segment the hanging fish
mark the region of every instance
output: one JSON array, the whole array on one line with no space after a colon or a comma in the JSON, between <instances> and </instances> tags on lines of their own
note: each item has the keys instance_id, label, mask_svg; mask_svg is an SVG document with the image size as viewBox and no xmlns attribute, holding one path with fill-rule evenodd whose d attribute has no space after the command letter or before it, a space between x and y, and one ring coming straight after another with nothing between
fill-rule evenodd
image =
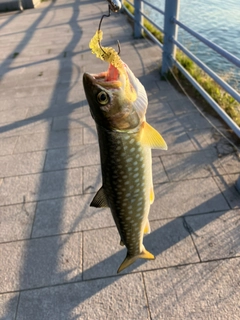
<instances>
[{"instance_id":1,"label":"hanging fish","mask_svg":"<svg viewBox=\"0 0 240 320\"><path fill-rule=\"evenodd\" d=\"M143 244L143 236L150 232L148 217L150 206L154 200L154 194L152 178L152 165L151 148L157 148L167 150L167 146L164 140L158 132L146 122L145 115L148 103L147 95L143 86L113 48L101 47L102 31L98 31L90 42L90 48L97 57L109 63L108 71L97 74L84 73L83 78L84 89L90 107L90 111L97 128L100 152L102 177L102 186L93 199L90 205L94 207L110 207L116 225L121 238L120 244L127 247L127 256L120 266L117 272L120 272L140 258L147 259L155 259L154 255L147 251Z\"/></svg>"}]
</instances>

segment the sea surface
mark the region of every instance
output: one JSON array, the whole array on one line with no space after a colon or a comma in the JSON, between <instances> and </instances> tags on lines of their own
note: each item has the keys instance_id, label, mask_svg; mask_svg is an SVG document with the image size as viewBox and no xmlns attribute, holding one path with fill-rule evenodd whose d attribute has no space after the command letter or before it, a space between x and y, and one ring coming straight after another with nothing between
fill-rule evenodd
<instances>
[{"instance_id":1,"label":"sea surface","mask_svg":"<svg viewBox=\"0 0 240 320\"><path fill-rule=\"evenodd\" d=\"M180 7L179 20L186 25L239 58L240 58L240 0L207 0L203 1L195 0L180 0ZM179 31L178 39L199 58L234 87L240 92L240 69L236 67L207 46L201 43L196 39L180 28ZM163 16L144 4L144 11L151 19L162 27L163 27ZM164 10L165 2L164 0L152 0L151 3L163 10Z\"/></svg>"}]
</instances>

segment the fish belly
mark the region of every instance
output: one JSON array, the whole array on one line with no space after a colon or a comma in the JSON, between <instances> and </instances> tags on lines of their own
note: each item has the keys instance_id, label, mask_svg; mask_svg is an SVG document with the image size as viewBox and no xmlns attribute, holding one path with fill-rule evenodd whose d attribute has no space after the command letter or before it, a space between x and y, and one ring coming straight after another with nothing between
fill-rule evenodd
<instances>
[{"instance_id":1,"label":"fish belly","mask_svg":"<svg viewBox=\"0 0 240 320\"><path fill-rule=\"evenodd\" d=\"M122 241L127 248L129 256L133 257L139 255L144 248L142 244L144 229L148 220L148 216L150 207L150 190L152 187L152 170L151 149L147 147L143 147L138 140L138 133L114 132L104 130L98 128L103 184L103 188L111 211Z\"/></svg>"}]
</instances>

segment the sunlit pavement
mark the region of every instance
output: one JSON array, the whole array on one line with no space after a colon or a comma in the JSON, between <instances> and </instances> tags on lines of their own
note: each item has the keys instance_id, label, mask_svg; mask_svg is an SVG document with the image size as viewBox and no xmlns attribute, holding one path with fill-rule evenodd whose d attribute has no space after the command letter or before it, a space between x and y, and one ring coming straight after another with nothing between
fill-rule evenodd
<instances>
[{"instance_id":1,"label":"sunlit pavement","mask_svg":"<svg viewBox=\"0 0 240 320\"><path fill-rule=\"evenodd\" d=\"M117 276L116 271L127 253L119 244L119 236L109 210L89 208L89 204L101 184L100 164L96 132L83 91L82 78L83 72L97 73L106 70L108 66L91 54L88 44L97 28L101 15L107 11L106 1L44 1L38 8L18 13L0 14L0 242L0 320L13 319L22 320L119 319L239 319L240 309L240 194L236 191L235 184L240 172L239 156L229 144L195 108L189 100L167 82L160 79L161 50L146 39L134 40L132 28L124 14L117 14L103 20L103 45L117 47L117 39L121 44L121 56L146 88L149 100L147 119L164 137L168 145L169 151L153 151L153 176L155 188L155 200L150 212L151 234L144 238L145 247L157 257L154 261L139 261ZM226 133L226 127L216 116L205 113L215 126Z\"/></svg>"}]
</instances>

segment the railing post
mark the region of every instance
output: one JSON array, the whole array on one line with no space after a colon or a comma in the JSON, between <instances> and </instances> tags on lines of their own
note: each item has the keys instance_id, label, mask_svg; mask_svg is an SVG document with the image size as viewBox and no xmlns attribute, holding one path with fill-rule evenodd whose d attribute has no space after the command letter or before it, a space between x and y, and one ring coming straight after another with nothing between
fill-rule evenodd
<instances>
[{"instance_id":1,"label":"railing post","mask_svg":"<svg viewBox=\"0 0 240 320\"><path fill-rule=\"evenodd\" d=\"M143 18L140 12L140 9L143 13L143 2L140 0L134 0L134 15L135 19L134 24L134 37L137 38L141 38L142 36L142 28L140 24L140 23L143 24Z\"/></svg>"},{"instance_id":2,"label":"railing post","mask_svg":"<svg viewBox=\"0 0 240 320\"><path fill-rule=\"evenodd\" d=\"M176 48L174 44L173 44L171 40L173 37L177 39L178 26L174 23L172 18L174 17L178 19L179 12L180 0L165 0L165 9L164 30L164 39L163 50L162 63L161 74L164 75L169 71L169 66L171 69L172 65L171 57L172 55L175 59L176 52Z\"/></svg>"}]
</instances>

